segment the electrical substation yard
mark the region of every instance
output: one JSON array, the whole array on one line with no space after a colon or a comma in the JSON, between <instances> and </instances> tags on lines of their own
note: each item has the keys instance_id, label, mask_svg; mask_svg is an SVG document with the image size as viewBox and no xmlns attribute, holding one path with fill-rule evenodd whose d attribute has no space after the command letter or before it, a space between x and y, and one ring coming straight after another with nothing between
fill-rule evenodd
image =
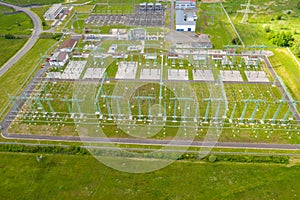
<instances>
[{"instance_id":1,"label":"electrical substation yard","mask_svg":"<svg viewBox=\"0 0 300 200\"><path fill-rule=\"evenodd\" d=\"M133 7L129 13L124 13L114 10L102 10L103 6L97 4L84 21L82 40L85 46L84 50L75 47L76 52L71 52L67 65L48 68L45 73L33 80L27 90L19 96L9 96L13 106L4 121L4 127L11 134L33 137L38 135L55 136L70 136L99 137L103 131L108 137L123 138L138 136L159 139L173 139L179 131L181 139L193 137L201 142L210 130L217 134L220 141L282 143L300 143L300 134L299 99L294 99L281 79L276 74L268 62L265 46L252 45L254 46L225 45L218 49L213 49L214 45L211 40L218 41L218 37L202 34L177 32L162 28L167 23L168 5L156 9L143 9L143 5ZM225 13L214 16L222 7L218 5L205 4L205 7L215 9L211 17L210 24L206 23L205 28L218 23L217 18L226 30L223 34L231 40L235 37L221 18L227 19ZM113 26L123 24L130 27L120 29L115 27L108 33L102 34L103 27ZM199 15L205 14L203 22L207 21L207 12ZM198 16L193 16L194 21Z\"/></svg>"},{"instance_id":2,"label":"electrical substation yard","mask_svg":"<svg viewBox=\"0 0 300 200\"><path fill-rule=\"evenodd\" d=\"M71 60L65 69L47 72L42 79L35 80L33 88L21 97L11 97L21 103L9 113L8 124L8 132L17 134L57 136L77 136L78 132L86 137L98 137L102 131L109 137L123 137L142 133L144 138L150 136L157 139L173 138L179 129L183 137L193 137L197 140L202 140L209 130L215 130L219 134L221 129L220 141L232 141L243 142L248 141L265 142L298 143L300 138L299 115L299 101L293 99L286 89L285 85L279 77L268 77L262 62L258 61L249 66L243 58L246 55L227 56L225 51L192 51L199 54L197 59L193 59L196 55L187 56L186 52L179 49L174 53L160 53L160 45L144 43L143 50L132 51L127 48L129 44L118 42L118 46L114 45L118 54L127 56L116 57L116 52L107 53L102 49L98 50L87 59ZM93 131L88 131L87 125L93 125ZM221 62L225 56L228 64ZM111 41L112 45L118 41ZM152 135L153 131L158 134Z\"/></svg>"}]
</instances>

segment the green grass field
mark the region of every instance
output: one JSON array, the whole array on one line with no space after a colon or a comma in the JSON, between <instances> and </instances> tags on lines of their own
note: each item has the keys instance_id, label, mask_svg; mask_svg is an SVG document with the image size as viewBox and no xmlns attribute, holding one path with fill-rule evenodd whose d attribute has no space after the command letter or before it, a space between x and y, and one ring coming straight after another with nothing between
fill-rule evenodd
<instances>
[{"instance_id":1,"label":"green grass field","mask_svg":"<svg viewBox=\"0 0 300 200\"><path fill-rule=\"evenodd\" d=\"M123 173L107 167L100 163L95 158L88 156L50 155L43 155L43 160L37 163L36 154L28 154L0 153L1 162L0 167L1 182L0 183L1 190L0 199L121 199L164 199L224 199L233 200L237 199L252 200L257 199L262 200L267 199L294 200L299 199L300 191L299 192L300 165L253 164L217 163L206 163L186 161L178 161L161 170L145 174L135 174ZM158 162L154 160L145 162Z\"/></svg>"},{"instance_id":2,"label":"green grass field","mask_svg":"<svg viewBox=\"0 0 300 200\"><path fill-rule=\"evenodd\" d=\"M2 38L0 38L0 46L3 47L0 52L0 66L1 66L8 60L24 45L27 40L28 39L16 39L10 40Z\"/></svg>"},{"instance_id":3,"label":"green grass field","mask_svg":"<svg viewBox=\"0 0 300 200\"><path fill-rule=\"evenodd\" d=\"M224 2L224 6L229 14L235 25L245 44L250 45L254 44L254 43L258 44L273 45L267 40L267 35L271 33L281 32L282 31L294 33L300 28L299 24L300 20L299 19L300 11L297 7L298 0L282 1L278 0L269 2L265 1L255 0L251 1L251 9L253 12L253 14L249 14L248 23L244 24L241 21L244 13L238 12L246 8L241 6L241 4L245 4L245 0L237 0L235 1L228 1ZM270 27L270 33L266 33L265 27ZM293 35L296 39L300 39L300 35L298 34ZM278 16L282 16L280 20L278 20Z\"/></svg>"},{"instance_id":4,"label":"green grass field","mask_svg":"<svg viewBox=\"0 0 300 200\"><path fill-rule=\"evenodd\" d=\"M0 6L0 19L1 25L0 30L0 34L5 34L9 33L14 34L30 34L33 27L33 25L31 19L25 13L7 14L3 14L6 12L13 12L13 9L4 6Z\"/></svg>"},{"instance_id":5,"label":"green grass field","mask_svg":"<svg viewBox=\"0 0 300 200\"><path fill-rule=\"evenodd\" d=\"M45 53L46 51L51 45L55 43L55 40L49 39L40 39L34 47L21 59L9 70L7 71L5 75L0 77L0 85L1 91L5 91L0 94L0 101L1 113L9 101L8 93L12 95L15 95L19 88L23 83L34 68L38 62L40 58L40 53ZM0 116L1 120L3 116Z\"/></svg>"},{"instance_id":6,"label":"green grass field","mask_svg":"<svg viewBox=\"0 0 300 200\"><path fill-rule=\"evenodd\" d=\"M212 42L214 46L215 47L213 48L222 49L224 45L226 45L230 44L233 39L237 37L232 28L223 10L219 4L200 4L200 9L198 15L196 30L196 32L200 32L205 34L209 34Z\"/></svg>"},{"instance_id":7,"label":"green grass field","mask_svg":"<svg viewBox=\"0 0 300 200\"><path fill-rule=\"evenodd\" d=\"M21 0L2 0L5 2L17 5L23 6L33 4L41 4L45 5L57 3L62 3L66 1L64 0L25 0L27 1Z\"/></svg>"},{"instance_id":8,"label":"green grass field","mask_svg":"<svg viewBox=\"0 0 300 200\"><path fill-rule=\"evenodd\" d=\"M300 68L295 61L291 56L287 49L279 48L274 50L274 56L270 58L270 60L275 70L280 77L283 77L283 79L285 83L288 87L290 92L293 94L294 98L298 99L299 101L300 97Z\"/></svg>"},{"instance_id":9,"label":"green grass field","mask_svg":"<svg viewBox=\"0 0 300 200\"><path fill-rule=\"evenodd\" d=\"M47 4L46 6L31 8L31 10L37 14L41 20L42 21L46 22L46 26L43 26L43 30L47 30L51 28L51 25L53 21L48 21L44 20L44 17L43 16L45 13L50 7L50 5L48 6Z\"/></svg>"}]
</instances>

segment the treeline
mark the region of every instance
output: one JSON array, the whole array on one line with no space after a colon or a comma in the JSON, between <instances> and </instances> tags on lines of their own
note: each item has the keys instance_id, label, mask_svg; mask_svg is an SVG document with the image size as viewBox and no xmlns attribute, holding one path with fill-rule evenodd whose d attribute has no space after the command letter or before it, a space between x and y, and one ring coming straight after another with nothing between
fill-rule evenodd
<instances>
[{"instance_id":1,"label":"treeline","mask_svg":"<svg viewBox=\"0 0 300 200\"><path fill-rule=\"evenodd\" d=\"M199 160L207 162L231 162L254 163L266 163L289 164L289 156L280 156L264 155L260 156L256 155L228 155L230 154L222 155L216 155L212 154L208 155L203 158L199 158L199 154L195 153L185 153L178 157L179 154L175 152L146 152L137 150L133 151L101 149L98 148L90 149L83 148L79 146L73 145L67 146L51 146L16 144L0 144L0 152L13 152L36 153L62 154L75 155L84 155L105 156L121 157L134 158L145 158L162 159L185 160Z\"/></svg>"},{"instance_id":2,"label":"treeline","mask_svg":"<svg viewBox=\"0 0 300 200\"><path fill-rule=\"evenodd\" d=\"M47 146L33 145L27 146L29 145L15 144L1 144L0 147L0 152L15 152L34 153L52 153L61 154L80 155L85 155L89 154L88 150L79 146L72 145L70 146Z\"/></svg>"},{"instance_id":3,"label":"treeline","mask_svg":"<svg viewBox=\"0 0 300 200\"><path fill-rule=\"evenodd\" d=\"M16 35L12 34L8 33L9 34L0 34L0 37L7 39L17 39L28 38L31 36L29 35L18 35L20 34Z\"/></svg>"},{"instance_id":4,"label":"treeline","mask_svg":"<svg viewBox=\"0 0 300 200\"><path fill-rule=\"evenodd\" d=\"M61 33L54 33L56 34L50 33L42 33L39 37L39 38L44 39L53 39L59 41L63 34ZM0 34L0 37L2 37L6 39L16 39L29 38L32 36L30 35L19 35L8 33L6 34Z\"/></svg>"},{"instance_id":5,"label":"treeline","mask_svg":"<svg viewBox=\"0 0 300 200\"><path fill-rule=\"evenodd\" d=\"M51 33L42 33L40 36L41 39L53 39L58 41L59 39L60 41L60 37L61 38L63 34L61 33L53 33L55 34Z\"/></svg>"},{"instance_id":6,"label":"treeline","mask_svg":"<svg viewBox=\"0 0 300 200\"><path fill-rule=\"evenodd\" d=\"M234 162L253 163L269 163L288 164L289 162L289 157L287 156L271 156L273 155L268 156L262 155L264 156L252 155L215 155L211 154L201 159L201 160L209 162L216 162L225 161ZM177 160L196 159L194 160L198 159L198 155L194 154L184 154Z\"/></svg>"}]
</instances>

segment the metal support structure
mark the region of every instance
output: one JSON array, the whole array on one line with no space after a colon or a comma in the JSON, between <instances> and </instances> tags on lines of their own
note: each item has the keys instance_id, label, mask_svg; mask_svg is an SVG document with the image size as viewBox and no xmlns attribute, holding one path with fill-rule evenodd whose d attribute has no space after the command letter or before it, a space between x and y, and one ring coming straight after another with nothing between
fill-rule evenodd
<instances>
[{"instance_id":1,"label":"metal support structure","mask_svg":"<svg viewBox=\"0 0 300 200\"><path fill-rule=\"evenodd\" d=\"M141 102L139 101L143 100L147 100L148 102L148 120L150 121L152 117L151 112L151 100L155 100L155 98L154 97L146 96L137 96L133 97L133 99L137 99L138 101L138 109L139 115L138 113L139 121L141 121L142 114L141 107Z\"/></svg>"},{"instance_id":2,"label":"metal support structure","mask_svg":"<svg viewBox=\"0 0 300 200\"><path fill-rule=\"evenodd\" d=\"M270 108L270 104L268 104L268 105L261 120L260 119L261 124L264 124L264 122L268 113Z\"/></svg>"},{"instance_id":3,"label":"metal support structure","mask_svg":"<svg viewBox=\"0 0 300 200\"><path fill-rule=\"evenodd\" d=\"M149 51L149 47L151 47L155 49L155 51L153 55L155 56L154 63L153 63L155 67L157 64L157 49L161 48L160 47L160 45L154 44L146 44L146 43L145 41L146 54L145 59L146 57L146 64L148 67L149 63L149 54L150 56Z\"/></svg>"},{"instance_id":4,"label":"metal support structure","mask_svg":"<svg viewBox=\"0 0 300 200\"><path fill-rule=\"evenodd\" d=\"M253 102L257 104L255 105L259 105L256 103L265 102L265 100L259 100L261 99L254 100L256 99L251 99L250 101L249 97L247 100L243 100L244 103L245 101L245 104L241 115L239 119L240 123L243 123L245 114L246 114L247 109L248 105L249 102ZM252 117L254 118L256 114L256 111L253 111L252 115L250 119L253 120Z\"/></svg>"},{"instance_id":5,"label":"metal support structure","mask_svg":"<svg viewBox=\"0 0 300 200\"><path fill-rule=\"evenodd\" d=\"M235 103L230 117L229 122L232 123L232 118L233 120L234 115L237 105L236 101Z\"/></svg>"},{"instance_id":6,"label":"metal support structure","mask_svg":"<svg viewBox=\"0 0 300 200\"><path fill-rule=\"evenodd\" d=\"M237 49L241 47L240 45L225 45L224 48L226 49L227 55L232 56L232 62L231 60L233 67L235 64L235 58ZM230 51L232 48L233 52L230 52Z\"/></svg>"},{"instance_id":7,"label":"metal support structure","mask_svg":"<svg viewBox=\"0 0 300 200\"><path fill-rule=\"evenodd\" d=\"M186 118L187 112L187 105L189 101L194 101L194 99L192 98L180 97L176 97L174 98L170 98L171 101L174 101L174 109L173 122L176 122L176 117L177 119L176 113L177 105L177 101L183 101L185 102L184 106L183 117L182 117L184 122L186 121L187 117Z\"/></svg>"},{"instance_id":8,"label":"metal support structure","mask_svg":"<svg viewBox=\"0 0 300 200\"><path fill-rule=\"evenodd\" d=\"M256 103L256 105L253 111L251 116L250 121L252 124L254 121L254 119L258 109L259 105L259 104L263 102L263 103L267 103L266 102L265 100L258 100L254 103Z\"/></svg>"},{"instance_id":9,"label":"metal support structure","mask_svg":"<svg viewBox=\"0 0 300 200\"><path fill-rule=\"evenodd\" d=\"M104 95L100 95L102 96L100 97L105 99L106 106L108 113L108 120L112 120L112 114L111 107L110 107L108 99L116 100L117 109L118 115L117 115L119 120L120 119L121 119L122 114L121 111L119 101L119 99L123 99L125 97L121 96L114 96Z\"/></svg>"}]
</instances>

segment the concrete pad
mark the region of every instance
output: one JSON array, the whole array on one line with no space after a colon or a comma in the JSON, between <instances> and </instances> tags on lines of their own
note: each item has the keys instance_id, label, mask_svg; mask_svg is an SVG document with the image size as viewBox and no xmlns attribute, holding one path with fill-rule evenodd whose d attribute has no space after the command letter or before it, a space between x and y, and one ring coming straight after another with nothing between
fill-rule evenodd
<instances>
[{"instance_id":1,"label":"concrete pad","mask_svg":"<svg viewBox=\"0 0 300 200\"><path fill-rule=\"evenodd\" d=\"M168 69L168 80L188 80L188 70L180 70L172 69Z\"/></svg>"},{"instance_id":2,"label":"concrete pad","mask_svg":"<svg viewBox=\"0 0 300 200\"><path fill-rule=\"evenodd\" d=\"M106 68L88 68L86 71L84 76L83 79L101 79L103 76Z\"/></svg>"},{"instance_id":3,"label":"concrete pad","mask_svg":"<svg viewBox=\"0 0 300 200\"><path fill-rule=\"evenodd\" d=\"M243 81L242 77L240 73L240 71L234 70L227 71L225 70L220 70L220 74L221 74L222 81L237 82L241 82Z\"/></svg>"},{"instance_id":4,"label":"concrete pad","mask_svg":"<svg viewBox=\"0 0 300 200\"><path fill-rule=\"evenodd\" d=\"M262 71L245 71L246 77L247 75L248 82L269 82L269 80L267 76L266 72Z\"/></svg>"},{"instance_id":5,"label":"concrete pad","mask_svg":"<svg viewBox=\"0 0 300 200\"><path fill-rule=\"evenodd\" d=\"M85 61L70 61L68 65L64 71L61 75L61 79L79 79L82 73L87 62Z\"/></svg>"},{"instance_id":6,"label":"concrete pad","mask_svg":"<svg viewBox=\"0 0 300 200\"><path fill-rule=\"evenodd\" d=\"M138 63L136 62L120 62L118 66L118 70L115 78L118 79L135 79L136 77L137 70L138 66L137 67Z\"/></svg>"},{"instance_id":7,"label":"concrete pad","mask_svg":"<svg viewBox=\"0 0 300 200\"><path fill-rule=\"evenodd\" d=\"M140 76L140 79L147 80L160 80L160 69L142 69Z\"/></svg>"},{"instance_id":8,"label":"concrete pad","mask_svg":"<svg viewBox=\"0 0 300 200\"><path fill-rule=\"evenodd\" d=\"M193 70L193 76L194 80L201 81L214 81L214 79L213 75L212 70Z\"/></svg>"}]
</instances>

